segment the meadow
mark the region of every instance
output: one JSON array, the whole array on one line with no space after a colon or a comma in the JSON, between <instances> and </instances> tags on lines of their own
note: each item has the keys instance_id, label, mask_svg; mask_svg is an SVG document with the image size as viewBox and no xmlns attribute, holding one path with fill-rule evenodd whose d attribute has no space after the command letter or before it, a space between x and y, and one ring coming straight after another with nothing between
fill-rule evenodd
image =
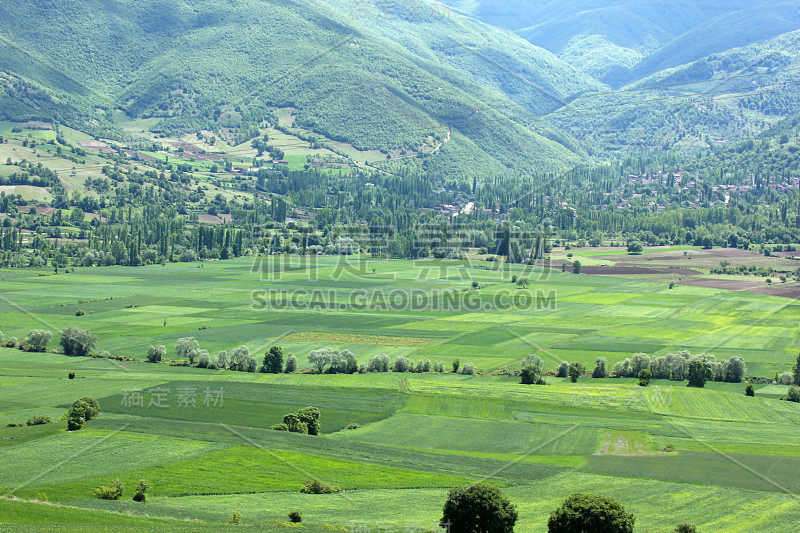
<instances>
[{"instance_id":1,"label":"meadow","mask_svg":"<svg viewBox=\"0 0 800 533\"><path fill-rule=\"evenodd\" d=\"M97 349L139 360L120 361L0 348L0 487L0 522L4 531L212 531L226 528L233 511L241 512L243 529L286 530L288 511L301 510L305 529L312 531L429 531L438 519L449 487L484 480L497 484L520 510L517 532L545 532L548 514L572 492L598 492L614 497L636 516L636 531L668 532L679 522L695 523L701 531L785 531L796 529L800 459L798 405L778 400L786 387L756 384L756 398L745 397L743 384L709 383L706 389L689 389L684 382L656 381L644 389L631 379L549 379L547 386L527 386L497 370L518 368L525 354L537 352L551 371L562 360L581 361L591 370L597 357L607 357L610 365L637 352L659 355L683 349L745 358L751 375L766 376L790 370L797 353L797 301L753 293L657 283L621 277L578 275L558 271L493 270L489 264L320 258L308 270L299 258L281 259L277 271L248 259L145 267L78 268L70 272L0 270L0 329L7 340L39 327L56 332L70 325L92 330L98 337ZM148 345L164 344L171 360L176 339L192 335L213 354L245 344L259 361L271 345L297 355L301 369L308 369L307 352L324 346L351 350L361 363L376 353L446 362L475 363L479 375L387 373L340 375L246 373L143 362ZM65 422L35 426L5 427L39 414L57 419L75 399L85 396L97 398L103 413L80 431L67 432ZM270 430L284 415L311 404L321 409L322 436L308 436ZM127 490L120 501L97 500L92 489L116 480L122 480ZM311 478L345 489L329 495L300 494L300 486ZM399 293L439 295L438 305L400 305ZM147 504L130 501L138 479L151 482ZM268 291L281 291L293 303L273 302ZM143 406L129 404L131 391L143 391ZM512 275L529 277L527 289L511 283Z\"/></svg>"}]
</instances>

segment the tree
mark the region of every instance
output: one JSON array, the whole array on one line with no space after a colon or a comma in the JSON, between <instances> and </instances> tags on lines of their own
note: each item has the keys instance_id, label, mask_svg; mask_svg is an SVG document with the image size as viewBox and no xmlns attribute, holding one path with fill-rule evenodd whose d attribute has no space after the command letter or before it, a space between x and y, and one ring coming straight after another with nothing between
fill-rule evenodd
<instances>
[{"instance_id":1,"label":"tree","mask_svg":"<svg viewBox=\"0 0 800 533\"><path fill-rule=\"evenodd\" d=\"M458 359L456 359L452 361L452 365L453 373L457 373L459 369L460 365L460 360ZM799 360L800 362L800 358L799 356Z\"/></svg>"},{"instance_id":2,"label":"tree","mask_svg":"<svg viewBox=\"0 0 800 533\"><path fill-rule=\"evenodd\" d=\"M534 367L540 374L544 373L545 369L545 364L541 357L535 354L528 354L523 360L521 366L522 368L529 367Z\"/></svg>"},{"instance_id":3,"label":"tree","mask_svg":"<svg viewBox=\"0 0 800 533\"><path fill-rule=\"evenodd\" d=\"M290 353L286 360L286 364L284 372L287 373L293 373L297 371L297 359L294 355Z\"/></svg>"},{"instance_id":4,"label":"tree","mask_svg":"<svg viewBox=\"0 0 800 533\"><path fill-rule=\"evenodd\" d=\"M324 368L333 361L333 350L329 348L323 348L321 349L313 350L308 354L308 362L317 367L319 373L324 373Z\"/></svg>"},{"instance_id":5,"label":"tree","mask_svg":"<svg viewBox=\"0 0 800 533\"><path fill-rule=\"evenodd\" d=\"M84 417L86 421L88 421L97 418L101 410L99 403L94 398L88 397L83 397L76 401L71 405L75 406L79 404L84 411Z\"/></svg>"},{"instance_id":6,"label":"tree","mask_svg":"<svg viewBox=\"0 0 800 533\"><path fill-rule=\"evenodd\" d=\"M571 363L568 368L567 374L570 379L572 383L576 383L579 377L581 377L585 371L584 366L580 363Z\"/></svg>"},{"instance_id":7,"label":"tree","mask_svg":"<svg viewBox=\"0 0 800 533\"><path fill-rule=\"evenodd\" d=\"M291 413L284 416L283 423L286 425L289 432L308 434L308 427L306 423L302 421L298 415L294 413Z\"/></svg>"},{"instance_id":8,"label":"tree","mask_svg":"<svg viewBox=\"0 0 800 533\"><path fill-rule=\"evenodd\" d=\"M754 388L752 384L748 384L746 387L745 391L745 395L749 397L754 397L755 393Z\"/></svg>"},{"instance_id":9,"label":"tree","mask_svg":"<svg viewBox=\"0 0 800 533\"><path fill-rule=\"evenodd\" d=\"M652 378L652 373L648 367L644 369L640 370L638 375L639 381L639 385L643 387L647 387Z\"/></svg>"},{"instance_id":10,"label":"tree","mask_svg":"<svg viewBox=\"0 0 800 533\"><path fill-rule=\"evenodd\" d=\"M543 385L547 383L542 377L541 373L537 366L527 366L522 368L520 375L521 379L521 384L532 384Z\"/></svg>"},{"instance_id":11,"label":"tree","mask_svg":"<svg viewBox=\"0 0 800 533\"><path fill-rule=\"evenodd\" d=\"M477 483L468 486L453 488L449 493L443 508L443 515L440 526L450 531L461 533L512 533L518 517L517 509L501 492L497 487L484 483Z\"/></svg>"},{"instance_id":12,"label":"tree","mask_svg":"<svg viewBox=\"0 0 800 533\"><path fill-rule=\"evenodd\" d=\"M197 340L193 337L187 337L183 338L179 338L175 346L175 352L178 357L182 359L188 359L190 365L194 364L194 360L198 356L199 344Z\"/></svg>"},{"instance_id":13,"label":"tree","mask_svg":"<svg viewBox=\"0 0 800 533\"><path fill-rule=\"evenodd\" d=\"M691 387L704 388L706 381L714 379L714 374L710 364L699 359L693 359L688 366L688 386Z\"/></svg>"},{"instance_id":14,"label":"tree","mask_svg":"<svg viewBox=\"0 0 800 533\"><path fill-rule=\"evenodd\" d=\"M85 404L75 402L70 408L66 416L68 428L69 431L76 431L82 429L85 424Z\"/></svg>"},{"instance_id":15,"label":"tree","mask_svg":"<svg viewBox=\"0 0 800 533\"><path fill-rule=\"evenodd\" d=\"M393 372L408 372L411 365L411 361L407 358L403 356L398 356L395 360L393 367Z\"/></svg>"},{"instance_id":16,"label":"tree","mask_svg":"<svg viewBox=\"0 0 800 533\"><path fill-rule=\"evenodd\" d=\"M607 359L603 357L598 357L596 360L596 366L592 373L592 378L607 378L608 376L607 363Z\"/></svg>"},{"instance_id":17,"label":"tree","mask_svg":"<svg viewBox=\"0 0 800 533\"><path fill-rule=\"evenodd\" d=\"M384 354L376 355L369 359L367 362L366 368L368 372L388 372L391 364L390 358Z\"/></svg>"},{"instance_id":18,"label":"tree","mask_svg":"<svg viewBox=\"0 0 800 533\"><path fill-rule=\"evenodd\" d=\"M796 403L800 403L800 389L797 385L794 385L789 388L785 400Z\"/></svg>"},{"instance_id":19,"label":"tree","mask_svg":"<svg viewBox=\"0 0 800 533\"><path fill-rule=\"evenodd\" d=\"M90 330L83 330L73 327L68 327L61 332L60 344L65 354L75 356L85 356L89 354L94 347L98 339L97 336L92 334Z\"/></svg>"},{"instance_id":20,"label":"tree","mask_svg":"<svg viewBox=\"0 0 800 533\"><path fill-rule=\"evenodd\" d=\"M262 372L269 373L277 374L283 372L283 349L279 346L273 346L265 355L263 363Z\"/></svg>"},{"instance_id":21,"label":"tree","mask_svg":"<svg viewBox=\"0 0 800 533\"><path fill-rule=\"evenodd\" d=\"M627 250L628 254L633 254L637 255L642 253L643 251L643 245L638 241L631 241L628 245Z\"/></svg>"},{"instance_id":22,"label":"tree","mask_svg":"<svg viewBox=\"0 0 800 533\"><path fill-rule=\"evenodd\" d=\"M319 435L320 431L320 410L314 407L307 407L300 410L297 414L299 420L307 425L307 430L309 435Z\"/></svg>"},{"instance_id":23,"label":"tree","mask_svg":"<svg viewBox=\"0 0 800 533\"><path fill-rule=\"evenodd\" d=\"M343 350L340 352L334 351L337 356L332 361L332 365L328 372L347 374L352 374L358 372L358 364L355 356L350 350Z\"/></svg>"},{"instance_id":24,"label":"tree","mask_svg":"<svg viewBox=\"0 0 800 533\"><path fill-rule=\"evenodd\" d=\"M240 345L231 352L228 363L231 370L248 371L252 368L254 372L257 362L252 358L248 347L244 345Z\"/></svg>"},{"instance_id":25,"label":"tree","mask_svg":"<svg viewBox=\"0 0 800 533\"><path fill-rule=\"evenodd\" d=\"M572 533L581 532L604 533L634 533L634 516L626 512L622 505L611 498L599 495L589 494L572 494L564 503L552 513L548 521L548 533Z\"/></svg>"},{"instance_id":26,"label":"tree","mask_svg":"<svg viewBox=\"0 0 800 533\"><path fill-rule=\"evenodd\" d=\"M793 383L796 385L800 385L800 354L798 354L795 366L793 368Z\"/></svg>"},{"instance_id":27,"label":"tree","mask_svg":"<svg viewBox=\"0 0 800 533\"><path fill-rule=\"evenodd\" d=\"M166 347L163 345L152 345L148 348L146 356L149 362L154 363L159 363L166 354Z\"/></svg>"},{"instance_id":28,"label":"tree","mask_svg":"<svg viewBox=\"0 0 800 533\"><path fill-rule=\"evenodd\" d=\"M573 274L580 274L582 266L580 261L577 260L573 262L572 268Z\"/></svg>"},{"instance_id":29,"label":"tree","mask_svg":"<svg viewBox=\"0 0 800 533\"><path fill-rule=\"evenodd\" d=\"M23 345L29 347L30 351L41 352L45 352L48 344L52 337L52 333L49 331L41 329L35 329L29 331L24 341Z\"/></svg>"},{"instance_id":30,"label":"tree","mask_svg":"<svg viewBox=\"0 0 800 533\"><path fill-rule=\"evenodd\" d=\"M734 356L729 359L724 377L725 381L739 383L743 381L747 374L747 368L745 362L742 357Z\"/></svg>"},{"instance_id":31,"label":"tree","mask_svg":"<svg viewBox=\"0 0 800 533\"><path fill-rule=\"evenodd\" d=\"M570 364L566 361L562 361L558 367L557 369L556 376L557 377L563 378L567 377L569 365Z\"/></svg>"},{"instance_id":32,"label":"tree","mask_svg":"<svg viewBox=\"0 0 800 533\"><path fill-rule=\"evenodd\" d=\"M696 526L689 524L685 523L681 523L683 524L680 524L675 528L674 533L697 533L697 531Z\"/></svg>"}]
</instances>

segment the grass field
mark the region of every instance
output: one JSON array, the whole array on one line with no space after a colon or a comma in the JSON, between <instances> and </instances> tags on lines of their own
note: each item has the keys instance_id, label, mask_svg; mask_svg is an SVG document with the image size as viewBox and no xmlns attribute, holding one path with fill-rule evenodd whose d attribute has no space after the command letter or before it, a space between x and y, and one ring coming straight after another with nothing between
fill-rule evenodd
<instances>
[{"instance_id":1,"label":"grass field","mask_svg":"<svg viewBox=\"0 0 800 533\"><path fill-rule=\"evenodd\" d=\"M283 375L254 374L140 362L120 362L0 348L0 490L11 498L0 499L2 531L210 531L227 528L231 513L239 510L245 530L285 530L288 511L300 509L308 531L429 531L439 518L448 488L484 479L498 485L520 510L517 532L543 532L550 512L573 491L599 492L614 497L636 515L636 532L669 532L680 522L694 522L702 532L792 531L797 526L800 455L800 406L778 400L785 386L756 386L756 398L745 398L742 384L710 383L705 390L689 389L682 382L655 381L645 390L630 379L581 379L577 384L551 377L547 386L521 386L517 378L486 374L500 367L517 368L524 355L537 351L551 370L564 358L592 367L596 356L606 356L611 364L642 350L653 356L681 349L745 358L752 374L767 376L789 370L797 353L799 305L792 299L700 287L676 286L617 277L514 271L531 279L528 289L518 289L505 274L477 264L396 261L341 265L336 258L320 259L309 272L296 257L276 273L254 272L252 259L136 268L82 268L66 274L15 270L0 271L0 328L7 339L37 327L56 331L71 325L90 329L99 336L98 350L142 359L149 344L165 344L170 358L177 338L193 335L211 354L245 344L258 359L275 343L296 354L303 369L309 350L326 346L352 350L362 362L374 354L473 363L484 375L427 374ZM78 432L65 432L65 421L40 426L4 427L40 414L58 418L74 400L85 395L99 399L102 415ZM322 411L322 436L296 435L267 429L306 404ZM119 478L127 488L120 502L95 499L92 489ZM302 482L315 478L347 490L329 495L300 494ZM130 500L138 478L152 484L147 504ZM437 295L437 305L401 302L403 296ZM282 291L294 304L270 301L268 291ZM143 391L143 406L125 403L132 391Z\"/></svg>"}]
</instances>

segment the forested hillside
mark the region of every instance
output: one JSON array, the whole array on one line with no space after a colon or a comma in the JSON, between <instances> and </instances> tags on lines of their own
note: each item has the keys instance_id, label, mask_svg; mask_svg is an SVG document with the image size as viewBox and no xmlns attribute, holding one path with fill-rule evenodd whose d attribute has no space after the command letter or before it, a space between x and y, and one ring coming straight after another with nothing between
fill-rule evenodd
<instances>
[{"instance_id":1,"label":"forested hillside","mask_svg":"<svg viewBox=\"0 0 800 533\"><path fill-rule=\"evenodd\" d=\"M441 145L437 157L426 163L428 170L498 172L505 169L562 168L579 160L569 137L548 125L521 126L512 118L521 111L546 112L559 108L568 97L603 86L555 57L515 36L419 2L414 10L375 7L355 12L349 0L279 2L243 1L234 5L220 0L140 2L130 0L79 2L72 0L55 4L44 0L0 5L0 65L10 79L4 85L3 114L7 119L50 118L54 115L77 128L89 118L108 123L111 110L121 107L130 117L157 117L154 132L236 129L275 121L274 108L290 108L298 124L332 140L352 144L355 148L412 153L428 142ZM40 88L55 98L41 103L28 96ZM504 127L485 127L486 122Z\"/></svg>"}]
</instances>

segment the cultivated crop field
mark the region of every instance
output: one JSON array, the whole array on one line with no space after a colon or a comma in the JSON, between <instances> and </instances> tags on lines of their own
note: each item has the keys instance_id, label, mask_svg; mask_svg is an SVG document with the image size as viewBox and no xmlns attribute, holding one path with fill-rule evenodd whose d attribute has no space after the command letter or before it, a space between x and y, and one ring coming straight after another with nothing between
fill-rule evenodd
<instances>
[{"instance_id":1,"label":"cultivated crop field","mask_svg":"<svg viewBox=\"0 0 800 533\"><path fill-rule=\"evenodd\" d=\"M684 350L745 358L751 375L770 377L789 370L797 356L800 303L791 299L702 287L676 286L618 277L494 268L489 262L376 261L359 258L282 259L269 265L251 259L144 267L78 268L71 272L0 270L0 329L7 340L39 327L55 332L50 348L56 348L59 330L71 326L92 330L99 338L96 350L139 360L120 361L0 348L0 491L13 497L0 500L1 531L211 531L228 528L233 512L241 513L241 529L289 530L288 512L301 510L304 531L431 531L451 487L484 480L499 486L519 510L518 532L546 532L547 516L572 492L595 492L614 497L636 516L636 531L668 532L681 522L695 523L700 531L791 531L797 528L800 457L800 405L778 400L787 387L756 384L756 398L745 397L744 384L709 383L705 389L686 388L686 383L656 380L644 389L633 379L548 378L547 386L526 386L501 371L518 369L525 354L538 353L551 371L563 360L580 361L591 370L597 357L607 357L610 365L641 351L653 356ZM325 347L351 350L361 363L376 354L440 361L476 364L478 376L443 373L385 373L342 375L248 373L143 362L148 345L164 344L171 360L177 338L192 336L212 354L246 344L258 361L275 344L297 356L301 370L309 370L308 352ZM321 410L321 436L310 436L269 430L285 416L311 404ZM85 395L98 399L103 412L79 431L68 432L60 417L72 402ZM119 478L127 490L119 501L96 499L93 490ZM335 494L300 494L302 484L313 478L345 490ZM146 504L130 501L139 479L151 482ZM51 416L53 424L6 428L36 415ZM525 288L511 282L514 275L530 281ZM129 401L140 390L142 405Z\"/></svg>"}]
</instances>

